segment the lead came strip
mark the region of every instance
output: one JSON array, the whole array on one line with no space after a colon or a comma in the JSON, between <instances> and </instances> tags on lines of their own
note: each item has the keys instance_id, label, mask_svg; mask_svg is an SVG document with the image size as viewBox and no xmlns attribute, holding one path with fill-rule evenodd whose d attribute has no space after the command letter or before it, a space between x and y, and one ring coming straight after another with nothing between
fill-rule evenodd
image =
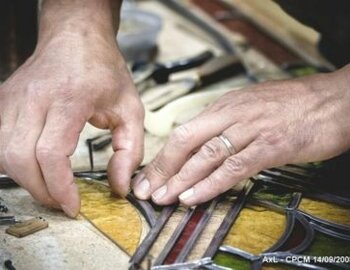
<instances>
[{"instance_id":1,"label":"lead came strip","mask_svg":"<svg viewBox=\"0 0 350 270\"><path fill-rule=\"evenodd\" d=\"M212 201L210 205L206 210L198 224L188 240L186 244L178 256L175 262L176 263L180 263L185 261L193 247L196 242L197 241L208 222L214 211L220 198L220 196Z\"/></svg>"},{"instance_id":2,"label":"lead came strip","mask_svg":"<svg viewBox=\"0 0 350 270\"><path fill-rule=\"evenodd\" d=\"M220 245L224 239L233 223L236 219L246 201L248 196L254 185L254 183L249 180L242 191L239 194L236 201L233 204L233 205L227 214L225 218L220 226L216 235L211 242L203 257L208 257L212 258L214 256L218 249Z\"/></svg>"},{"instance_id":3,"label":"lead came strip","mask_svg":"<svg viewBox=\"0 0 350 270\"><path fill-rule=\"evenodd\" d=\"M182 232L179 238L174 245L166 258L163 264L169 265L174 264L177 258L181 251L186 245L188 240L192 234L193 231L204 214L206 209L208 205L208 203L200 205L195 209L194 213L187 223Z\"/></svg>"},{"instance_id":4,"label":"lead came strip","mask_svg":"<svg viewBox=\"0 0 350 270\"><path fill-rule=\"evenodd\" d=\"M130 268L133 269L139 269L139 266L143 260L149 250L156 240L162 229L170 217L177 207L177 205L174 205L163 208L162 212L156 223L156 225L152 228L151 229L144 240L130 260L131 265Z\"/></svg>"},{"instance_id":5,"label":"lead came strip","mask_svg":"<svg viewBox=\"0 0 350 270\"><path fill-rule=\"evenodd\" d=\"M162 265L169 253L174 246L181 234L186 226L188 222L191 218L192 217L194 212L195 212L195 209L188 209L185 215L170 238L163 250L154 263L155 266L160 265Z\"/></svg>"}]
</instances>

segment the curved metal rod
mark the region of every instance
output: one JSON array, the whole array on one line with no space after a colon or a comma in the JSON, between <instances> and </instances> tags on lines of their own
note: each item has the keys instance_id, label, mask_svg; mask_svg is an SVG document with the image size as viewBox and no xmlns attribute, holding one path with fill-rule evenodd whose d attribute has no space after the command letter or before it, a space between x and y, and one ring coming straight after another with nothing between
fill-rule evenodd
<instances>
[{"instance_id":1,"label":"curved metal rod","mask_svg":"<svg viewBox=\"0 0 350 270\"><path fill-rule=\"evenodd\" d=\"M287 241L291 235L295 226L295 216L291 211L287 211L286 213L287 225L280 239L271 247L264 252L272 252L276 251L282 247Z\"/></svg>"},{"instance_id":2,"label":"curved metal rod","mask_svg":"<svg viewBox=\"0 0 350 270\"><path fill-rule=\"evenodd\" d=\"M144 201L136 199L136 198L132 193L128 193L126 197L129 202L139 210L146 220L150 227L154 227L156 224L157 218L155 210L152 206L148 201Z\"/></svg>"},{"instance_id":3,"label":"curved metal rod","mask_svg":"<svg viewBox=\"0 0 350 270\"><path fill-rule=\"evenodd\" d=\"M303 216L299 214L295 211L293 211L293 213L295 216L296 220L298 220L303 228L305 229L305 237L301 244L296 247L289 250L288 252L293 253L300 253L304 251L304 250L308 248L314 239L315 233L313 228L309 223Z\"/></svg>"},{"instance_id":4,"label":"curved metal rod","mask_svg":"<svg viewBox=\"0 0 350 270\"><path fill-rule=\"evenodd\" d=\"M156 213L154 209L151 204L147 201L144 201L136 199L134 195L132 193L128 193L126 197L126 198L142 215L146 220L150 227L154 227L156 223L157 218ZM88 176L89 177L80 177L80 179L87 181L91 181L97 184L102 185L109 187L109 186L106 182L102 182L93 178Z\"/></svg>"},{"instance_id":5,"label":"curved metal rod","mask_svg":"<svg viewBox=\"0 0 350 270\"><path fill-rule=\"evenodd\" d=\"M293 192L292 199L289 204L287 208L287 210L292 211L296 210L298 208L303 196L304 195L300 192L295 192L294 194Z\"/></svg>"},{"instance_id":6,"label":"curved metal rod","mask_svg":"<svg viewBox=\"0 0 350 270\"><path fill-rule=\"evenodd\" d=\"M345 226L334 223L333 223L319 219L313 216L307 214L301 211L298 214L304 217L313 228L314 229L318 231L336 238L348 241L350 241L350 231L349 227L345 227Z\"/></svg>"},{"instance_id":7,"label":"curved metal rod","mask_svg":"<svg viewBox=\"0 0 350 270\"><path fill-rule=\"evenodd\" d=\"M296 247L288 251L298 253L296 252L301 252L307 248L311 243L314 237L314 232L312 228L310 226L305 218L299 215L293 210L289 211L285 211L287 220L287 225L281 237L273 246L269 248L265 251L262 253L275 252L279 249L288 241L291 236L296 225L296 221L298 221L305 231L306 236L302 242ZM234 250L240 251L240 249L226 245L225 246L226 248L230 248Z\"/></svg>"}]
</instances>

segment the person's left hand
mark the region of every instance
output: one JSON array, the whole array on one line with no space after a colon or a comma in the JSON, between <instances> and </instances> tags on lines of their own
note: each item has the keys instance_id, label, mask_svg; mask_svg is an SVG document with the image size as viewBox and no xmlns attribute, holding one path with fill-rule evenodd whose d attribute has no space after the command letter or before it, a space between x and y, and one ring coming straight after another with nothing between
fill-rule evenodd
<instances>
[{"instance_id":1,"label":"person's left hand","mask_svg":"<svg viewBox=\"0 0 350 270\"><path fill-rule=\"evenodd\" d=\"M346 84L346 69L332 74L324 74L301 79L263 83L241 91L234 91L225 95L199 115L189 122L177 128L172 134L166 144L157 156L133 181L135 195L141 199L147 199L151 197L156 204L168 204L176 202L179 198L181 203L190 206L205 202L226 191L242 180L254 175L263 169L282 165L288 163L295 163L320 160L332 157L341 153L348 149L350 145L350 128L348 116L350 112L350 96ZM235 148L230 150L220 136L224 135Z\"/></svg>"}]
</instances>

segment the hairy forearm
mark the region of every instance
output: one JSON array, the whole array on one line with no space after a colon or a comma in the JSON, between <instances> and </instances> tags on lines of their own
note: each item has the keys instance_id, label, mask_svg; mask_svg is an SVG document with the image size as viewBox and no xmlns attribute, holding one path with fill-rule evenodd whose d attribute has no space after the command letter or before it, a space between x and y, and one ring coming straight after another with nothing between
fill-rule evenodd
<instances>
[{"instance_id":1,"label":"hairy forearm","mask_svg":"<svg viewBox=\"0 0 350 270\"><path fill-rule=\"evenodd\" d=\"M119 11L122 0L44 0L42 3L39 21L39 46L41 42L43 42L63 33L76 34L85 36L92 35L102 35L106 38L115 40L115 35L119 25Z\"/></svg>"}]
</instances>

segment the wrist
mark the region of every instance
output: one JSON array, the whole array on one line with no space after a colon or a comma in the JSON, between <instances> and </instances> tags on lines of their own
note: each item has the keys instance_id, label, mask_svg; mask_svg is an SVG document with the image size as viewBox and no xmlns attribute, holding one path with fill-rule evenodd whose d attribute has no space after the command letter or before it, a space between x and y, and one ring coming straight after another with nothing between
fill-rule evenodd
<instances>
[{"instance_id":1,"label":"wrist","mask_svg":"<svg viewBox=\"0 0 350 270\"><path fill-rule=\"evenodd\" d=\"M38 47L53 39L58 39L68 37L78 38L83 37L87 38L92 37L99 37L114 43L116 42L115 38L119 23L119 13L121 0L44 0L43 2L39 19L39 30Z\"/></svg>"}]
</instances>

